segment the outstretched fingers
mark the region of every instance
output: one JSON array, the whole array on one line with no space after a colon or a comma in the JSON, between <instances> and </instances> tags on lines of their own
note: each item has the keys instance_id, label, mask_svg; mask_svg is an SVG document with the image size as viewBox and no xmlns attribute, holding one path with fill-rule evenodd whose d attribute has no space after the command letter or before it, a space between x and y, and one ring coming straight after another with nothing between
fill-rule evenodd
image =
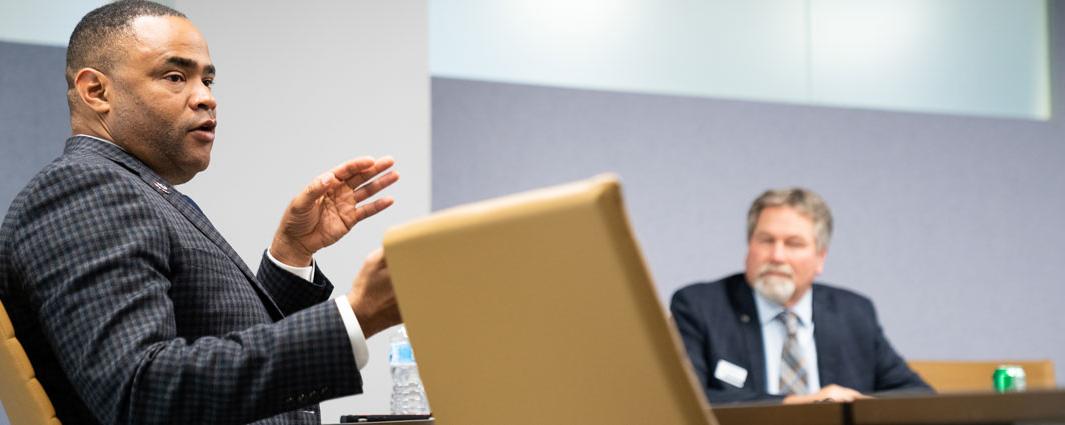
<instances>
[{"instance_id":1,"label":"outstretched fingers","mask_svg":"<svg viewBox=\"0 0 1065 425\"><path fill-rule=\"evenodd\" d=\"M319 195L327 190L331 191L330 199L336 207L336 211L346 227L350 230L355 224L380 212L392 205L395 201L390 197L384 197L375 200L369 201L374 196L398 181L399 173L389 169L396 163L392 157L384 157L376 159L369 157L363 157L350 160L336 167L328 174L333 177L329 187L317 192Z\"/></svg>"},{"instance_id":2,"label":"outstretched fingers","mask_svg":"<svg viewBox=\"0 0 1065 425\"><path fill-rule=\"evenodd\" d=\"M331 171L339 181L346 181L363 172L374 167L378 160L368 156L364 156L349 160L335 167Z\"/></svg>"},{"instance_id":3,"label":"outstretched fingers","mask_svg":"<svg viewBox=\"0 0 1065 425\"><path fill-rule=\"evenodd\" d=\"M371 165L360 169L351 168L347 170L351 174L345 174L345 177L337 176L340 180L344 181L347 186L354 190L381 175L393 166L395 162L393 158L387 156L375 160Z\"/></svg>"},{"instance_id":4,"label":"outstretched fingers","mask_svg":"<svg viewBox=\"0 0 1065 425\"><path fill-rule=\"evenodd\" d=\"M390 207L394 203L394 199L390 197L382 197L366 204L358 206L356 209L356 222L360 222Z\"/></svg>"},{"instance_id":5,"label":"outstretched fingers","mask_svg":"<svg viewBox=\"0 0 1065 425\"><path fill-rule=\"evenodd\" d=\"M310 183L294 198L290 204L290 208L295 212L302 213L308 211L316 205L318 199L330 189L341 182L335 176L333 172L327 172L318 176Z\"/></svg>"},{"instance_id":6,"label":"outstretched fingers","mask_svg":"<svg viewBox=\"0 0 1065 425\"><path fill-rule=\"evenodd\" d=\"M380 175L379 177L361 186L354 190L355 200L356 203L362 202L395 183L399 178L399 174L393 170Z\"/></svg>"}]
</instances>

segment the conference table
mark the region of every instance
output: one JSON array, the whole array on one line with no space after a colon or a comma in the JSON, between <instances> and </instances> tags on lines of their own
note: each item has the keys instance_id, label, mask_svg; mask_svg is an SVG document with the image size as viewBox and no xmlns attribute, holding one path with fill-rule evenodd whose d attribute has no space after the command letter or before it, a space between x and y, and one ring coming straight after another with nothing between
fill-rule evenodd
<instances>
[{"instance_id":1,"label":"conference table","mask_svg":"<svg viewBox=\"0 0 1065 425\"><path fill-rule=\"evenodd\" d=\"M959 425L1056 424L1065 424L1065 390L1041 390L1025 392L1000 394L992 393L964 393L929 395L889 395L846 403L820 403L800 405L785 405L765 403L748 403L713 406L712 411L720 425L936 425L955 424ZM389 422L398 425L434 425L434 420Z\"/></svg>"},{"instance_id":2,"label":"conference table","mask_svg":"<svg viewBox=\"0 0 1065 425\"><path fill-rule=\"evenodd\" d=\"M768 425L920 425L957 424L986 425L1013 424L1065 424L1065 390L1042 390L1003 394L989 393L965 393L930 395L898 395L859 400L849 403L821 403L802 405L739 404L715 406L712 410L721 425L761 424Z\"/></svg>"}]
</instances>

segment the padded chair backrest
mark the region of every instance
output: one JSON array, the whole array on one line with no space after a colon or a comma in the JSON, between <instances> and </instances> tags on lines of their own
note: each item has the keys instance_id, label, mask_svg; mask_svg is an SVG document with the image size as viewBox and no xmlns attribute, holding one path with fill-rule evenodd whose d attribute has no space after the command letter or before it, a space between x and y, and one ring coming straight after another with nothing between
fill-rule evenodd
<instances>
[{"instance_id":1,"label":"padded chair backrest","mask_svg":"<svg viewBox=\"0 0 1065 425\"><path fill-rule=\"evenodd\" d=\"M992 375L998 366L1007 364L1021 366L1025 372L1028 390L1043 389L1052 389L1056 387L1053 364L1052 360L1020 361L1012 360L990 361L910 361L909 366L930 384L936 391L944 393L955 392L976 392L993 391Z\"/></svg>"},{"instance_id":2,"label":"padded chair backrest","mask_svg":"<svg viewBox=\"0 0 1065 425\"><path fill-rule=\"evenodd\" d=\"M716 423L688 363L683 347L661 304L628 223L616 178L606 177L457 207L389 230L385 236L384 249L403 316L437 424L642 424L711 425Z\"/></svg>"},{"instance_id":3,"label":"padded chair backrest","mask_svg":"<svg viewBox=\"0 0 1065 425\"><path fill-rule=\"evenodd\" d=\"M2 303L0 303L0 399L12 425L60 425L53 406L40 383L36 378L31 364L23 348L15 336L13 326Z\"/></svg>"}]
</instances>

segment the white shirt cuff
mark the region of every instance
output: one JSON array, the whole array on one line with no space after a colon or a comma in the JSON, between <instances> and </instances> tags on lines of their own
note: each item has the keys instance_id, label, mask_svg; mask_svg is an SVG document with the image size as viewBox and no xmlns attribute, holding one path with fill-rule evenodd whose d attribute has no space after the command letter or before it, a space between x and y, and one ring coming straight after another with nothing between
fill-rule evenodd
<instances>
[{"instance_id":1,"label":"white shirt cuff","mask_svg":"<svg viewBox=\"0 0 1065 425\"><path fill-rule=\"evenodd\" d=\"M360 325L355 314L348 301L346 296L342 296L334 299L339 311L344 325L348 334L357 367L361 370L365 367L369 359L368 348L366 340Z\"/></svg>"},{"instance_id":2,"label":"white shirt cuff","mask_svg":"<svg viewBox=\"0 0 1065 425\"><path fill-rule=\"evenodd\" d=\"M277 266L309 282L313 282L313 278L315 269L315 264L313 260L311 265L303 267L296 267L290 266L281 262L272 256L272 255L267 248L266 253L269 260L273 262Z\"/></svg>"}]
</instances>

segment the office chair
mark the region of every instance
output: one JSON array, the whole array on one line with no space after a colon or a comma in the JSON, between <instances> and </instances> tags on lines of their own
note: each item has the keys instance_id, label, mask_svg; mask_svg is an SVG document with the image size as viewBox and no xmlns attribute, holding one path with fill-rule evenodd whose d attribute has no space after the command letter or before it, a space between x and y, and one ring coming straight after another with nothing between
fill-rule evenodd
<instances>
[{"instance_id":1,"label":"office chair","mask_svg":"<svg viewBox=\"0 0 1065 425\"><path fill-rule=\"evenodd\" d=\"M385 255L437 424L624 424L717 425L687 359L686 353L661 304L627 218L617 177L607 176L452 208L388 230L384 243Z\"/></svg>"},{"instance_id":2,"label":"office chair","mask_svg":"<svg viewBox=\"0 0 1065 425\"><path fill-rule=\"evenodd\" d=\"M13 325L2 303L0 303L0 349L0 399L12 425L61 425L52 404L40 383L36 378L33 368L23 348L15 336Z\"/></svg>"}]
</instances>

